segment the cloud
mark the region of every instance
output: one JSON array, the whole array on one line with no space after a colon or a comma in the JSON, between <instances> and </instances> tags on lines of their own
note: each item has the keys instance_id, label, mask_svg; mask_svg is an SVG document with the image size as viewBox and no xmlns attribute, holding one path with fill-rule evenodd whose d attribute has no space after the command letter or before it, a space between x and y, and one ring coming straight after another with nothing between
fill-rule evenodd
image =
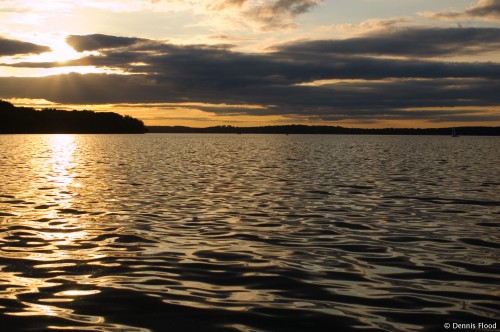
<instances>
[{"instance_id":1,"label":"cloud","mask_svg":"<svg viewBox=\"0 0 500 332\"><path fill-rule=\"evenodd\" d=\"M402 17L395 17L397 18L379 19L370 19L357 23L345 23L329 25L323 25L318 28L318 31L325 32L331 32L342 35L345 38L349 38L355 36L366 35L366 34L400 29L403 26L411 24L412 20L408 18Z\"/></svg>"},{"instance_id":2,"label":"cloud","mask_svg":"<svg viewBox=\"0 0 500 332\"><path fill-rule=\"evenodd\" d=\"M467 14L473 17L481 17L499 20L500 18L500 0L479 0L478 3L467 10L466 11Z\"/></svg>"},{"instance_id":3,"label":"cloud","mask_svg":"<svg viewBox=\"0 0 500 332\"><path fill-rule=\"evenodd\" d=\"M405 29L376 32L363 37L352 38L343 40L311 41L282 46L280 50L288 52L299 52L305 54L309 53L359 55L381 55L411 57L422 57L426 58L433 57L481 54L496 52L500 49L500 29L496 28L405 28Z\"/></svg>"},{"instance_id":4,"label":"cloud","mask_svg":"<svg viewBox=\"0 0 500 332\"><path fill-rule=\"evenodd\" d=\"M294 19L298 16L307 13L322 2L324 0L267 0L265 1L257 0L179 0L174 0L174 2L190 5L193 9L200 10L204 10L210 14L227 12L231 15L224 17L232 21L244 22L262 30L274 30L291 28L295 26ZM151 3L156 4L172 2L164 0L150 0Z\"/></svg>"},{"instance_id":5,"label":"cloud","mask_svg":"<svg viewBox=\"0 0 500 332\"><path fill-rule=\"evenodd\" d=\"M248 2L248 0L221 0L219 1L214 1L210 3L209 3L205 6L210 10L217 11L224 10L230 8L235 8L233 7L241 8L244 4Z\"/></svg>"},{"instance_id":6,"label":"cloud","mask_svg":"<svg viewBox=\"0 0 500 332\"><path fill-rule=\"evenodd\" d=\"M51 51L49 47L21 41L3 38L4 37L0 37L0 56L8 56L24 54L38 54Z\"/></svg>"},{"instance_id":7,"label":"cloud","mask_svg":"<svg viewBox=\"0 0 500 332\"><path fill-rule=\"evenodd\" d=\"M293 19L299 15L309 12L314 7L318 5L320 1L316 0L276 0L261 3L251 6L243 11L244 15L249 18L261 23L261 27L265 30L272 30L276 29L289 28L294 26Z\"/></svg>"},{"instance_id":8,"label":"cloud","mask_svg":"<svg viewBox=\"0 0 500 332\"><path fill-rule=\"evenodd\" d=\"M391 30L385 33L379 32L365 36L341 40L325 40L299 41L278 46L268 53L254 54L236 52L223 45L210 46L204 45L181 46L165 42L135 38L101 35L71 36L67 38L77 50L101 50L100 54L62 63L18 63L11 66L26 67L94 66L119 68L135 74L144 73L161 77L163 75L183 81L194 77L198 83L208 79L216 85L220 82L228 82L220 86L230 86L234 84L250 85L263 83L270 84L296 84L313 80L337 78L375 79L397 77L496 77L499 64L489 62L467 63L446 62L443 58L470 55L483 55L498 51L500 44L500 28L417 28L411 29L407 28L399 30Z\"/></svg>"},{"instance_id":9,"label":"cloud","mask_svg":"<svg viewBox=\"0 0 500 332\"><path fill-rule=\"evenodd\" d=\"M430 18L439 19L453 20L460 19L478 19L493 20L497 21L500 20L500 0L479 0L478 2L465 10L461 11L439 12L430 12L422 13L422 15Z\"/></svg>"},{"instance_id":10,"label":"cloud","mask_svg":"<svg viewBox=\"0 0 500 332\"><path fill-rule=\"evenodd\" d=\"M71 46L78 52L100 50L104 49L117 48L121 47L130 46L143 41L143 39L137 38L122 37L100 34L94 34L90 35L71 35L67 37L66 42Z\"/></svg>"},{"instance_id":11,"label":"cloud","mask_svg":"<svg viewBox=\"0 0 500 332\"><path fill-rule=\"evenodd\" d=\"M324 117L335 116L346 118L375 117L400 115L412 113L400 113L404 109L412 108L473 107L486 107L500 104L500 98L497 93L499 81L483 79L410 79L374 82L362 80L354 82L315 87L288 85L260 85L244 88L223 89L205 84L188 86L165 80L156 80L143 76L132 76L97 74L67 74L54 76L34 78L1 77L0 82L2 86L1 98L31 98L46 99L57 103L78 104L137 103L158 103L165 102L174 103L197 102L211 104L262 105L262 108L231 108L230 113L261 115L286 115L295 114ZM229 110L224 107L217 108L212 106L209 111L225 114Z\"/></svg>"},{"instance_id":12,"label":"cloud","mask_svg":"<svg viewBox=\"0 0 500 332\"><path fill-rule=\"evenodd\" d=\"M189 107L221 115L252 115L256 116L277 115L288 117L313 117L319 120L334 121L348 120L357 121L400 120L404 119L442 121L456 121L465 117L470 121L482 121L486 119L499 119L500 98L496 92L499 87L499 81L483 79L431 79L427 80L415 79L376 82L364 81L336 85L313 87L290 85L260 85L244 88L222 89L206 84L194 84L190 86L166 80L152 80L144 76L134 76L91 74L69 74L48 77L30 78L0 77L1 98L42 98L59 103L68 104L146 103L176 103L197 102L208 104L205 106ZM216 106L227 103L239 106L230 108ZM245 105L259 105L262 107L245 107ZM478 110L460 110L473 107Z\"/></svg>"},{"instance_id":13,"label":"cloud","mask_svg":"<svg viewBox=\"0 0 500 332\"><path fill-rule=\"evenodd\" d=\"M473 50L486 54L498 45L498 29L424 29L420 28L376 33L362 37L340 40L300 41L279 46L267 53L252 54L235 51L225 46L191 45L177 45L165 42L135 38L97 35L72 37L79 50L100 50L99 54L61 63L17 63L10 66L26 67L95 66L99 68L115 68L127 74L72 74L35 78L0 77L0 98L38 98L66 104L156 103L199 103L198 109L219 114L266 115L279 115L287 117L312 117L316 119L366 121L386 119L431 119L435 121L450 121L458 119L497 119L500 106L500 62L450 62L445 56L470 54ZM223 104L236 105L232 108L216 106ZM470 45L463 45L466 38Z\"/></svg>"}]
</instances>

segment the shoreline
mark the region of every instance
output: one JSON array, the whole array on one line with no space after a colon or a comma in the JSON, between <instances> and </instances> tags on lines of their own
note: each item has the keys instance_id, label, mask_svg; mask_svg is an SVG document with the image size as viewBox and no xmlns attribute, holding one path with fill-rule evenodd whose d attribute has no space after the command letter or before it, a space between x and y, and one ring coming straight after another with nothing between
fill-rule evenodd
<instances>
[{"instance_id":1,"label":"shoreline","mask_svg":"<svg viewBox=\"0 0 500 332\"><path fill-rule=\"evenodd\" d=\"M500 127L459 127L437 128L383 128L379 129L357 128L350 128L331 126L287 125L287 126L240 127L226 126L222 126L199 128L179 126L146 126L148 133L181 133L185 134L189 133L198 134L280 134L284 135L299 134L347 135L387 135L442 136L451 136L454 128L459 136L500 136Z\"/></svg>"}]
</instances>

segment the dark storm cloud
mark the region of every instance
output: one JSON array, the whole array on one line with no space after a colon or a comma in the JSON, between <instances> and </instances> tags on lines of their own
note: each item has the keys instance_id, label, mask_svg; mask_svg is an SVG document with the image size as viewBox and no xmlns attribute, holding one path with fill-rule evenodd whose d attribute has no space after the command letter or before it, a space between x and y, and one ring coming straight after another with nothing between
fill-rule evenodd
<instances>
[{"instance_id":1,"label":"dark storm cloud","mask_svg":"<svg viewBox=\"0 0 500 332\"><path fill-rule=\"evenodd\" d=\"M203 110L221 114L272 115L293 115L327 120L372 119L416 119L429 118L437 121L462 116L481 118L485 115L478 112L453 111L453 108L494 106L500 104L500 96L496 92L500 86L499 82L485 79L456 80L452 79L434 80L418 80L379 82L364 81L357 83L334 84L322 87L300 86L264 86L245 88L221 89L208 85L184 86L169 82L160 82L133 75L129 76L97 74L86 75L76 74L70 74L41 78L0 78L1 98L23 97L28 98L42 98L61 103L79 104L90 103L148 103L171 102L175 103L194 102L205 102L213 105L196 107ZM404 109L423 108L448 108L452 111L408 111ZM212 104L241 104L242 108L216 107ZM262 105L263 109L245 107L246 104ZM490 117L499 116L490 113Z\"/></svg>"},{"instance_id":2,"label":"dark storm cloud","mask_svg":"<svg viewBox=\"0 0 500 332\"><path fill-rule=\"evenodd\" d=\"M465 82L462 80L447 79L443 80L415 80L379 82L362 81L353 83L335 84L319 87L297 86L287 88L277 87L266 89L250 89L252 96L251 101L256 104L273 105L265 110L265 114L278 114L313 115L326 120L334 116L340 119L357 118L383 118L396 115L407 118L414 117L418 113L405 111L401 113L403 109L418 108L451 108L500 105L500 97L495 96L495 90L500 87L499 81L470 79ZM247 110L247 114L262 114L263 110ZM419 115L436 116L432 113L421 113Z\"/></svg>"},{"instance_id":3,"label":"dark storm cloud","mask_svg":"<svg viewBox=\"0 0 500 332\"><path fill-rule=\"evenodd\" d=\"M374 34L363 37L353 38L342 40L328 40L310 41L282 46L279 51L284 52L308 54L323 54L370 55L382 55L412 57L428 57L478 54L497 52L500 48L500 28L413 28L390 32Z\"/></svg>"},{"instance_id":4,"label":"dark storm cloud","mask_svg":"<svg viewBox=\"0 0 500 332\"><path fill-rule=\"evenodd\" d=\"M21 41L9 39L4 38L0 36L0 56L6 56L26 54L38 54L51 51L49 47Z\"/></svg>"},{"instance_id":5,"label":"dark storm cloud","mask_svg":"<svg viewBox=\"0 0 500 332\"><path fill-rule=\"evenodd\" d=\"M67 37L66 42L71 46L78 52L86 51L90 51L114 48L130 46L144 40L139 38L121 37L108 35L98 34L93 34L91 35L71 35Z\"/></svg>"},{"instance_id":6,"label":"dark storm cloud","mask_svg":"<svg viewBox=\"0 0 500 332\"><path fill-rule=\"evenodd\" d=\"M161 100L161 95L164 95L166 99L178 99L173 95L164 90L166 86L160 86L145 77L117 75L95 74L82 74L72 73L68 74L40 77L0 77L0 98L15 98L13 97L39 98L61 103L80 103L99 104L106 103L150 101Z\"/></svg>"},{"instance_id":7,"label":"dark storm cloud","mask_svg":"<svg viewBox=\"0 0 500 332\"><path fill-rule=\"evenodd\" d=\"M101 54L63 63L19 63L12 66L26 67L92 66L118 68L131 73L147 74L159 81L171 81L177 84L193 86L208 84L221 88L230 88L266 85L279 85L283 86L308 82L321 79L368 79L399 78L483 77L494 78L500 77L500 64L488 62L450 62L429 58L439 56L463 55L471 53L486 54L500 48L500 29L423 29L405 30L400 32L338 41L326 40L294 43L282 46L270 53L260 54L251 54L235 52L226 47L197 45L181 46L151 41L132 42L127 38L132 44L121 48L101 50ZM374 55L406 55L408 59L381 58ZM121 37L108 36L110 41Z\"/></svg>"},{"instance_id":8,"label":"dark storm cloud","mask_svg":"<svg viewBox=\"0 0 500 332\"><path fill-rule=\"evenodd\" d=\"M208 104L198 109L220 114L275 115L312 117L316 119L370 121L376 119L432 119L436 121L458 121L458 119L496 119L498 114L486 111L487 106L496 109L500 103L500 64L495 62L451 62L436 58L429 59L429 55L465 54L476 48L480 54L489 52L498 42L498 29L458 29L419 29L381 34L345 41L323 41L299 42L282 46L269 53L255 54L236 52L225 46L190 45L182 46L148 40L128 38L119 42L100 43L100 54L62 63L19 63L12 66L25 67L52 67L85 65L122 70L131 75L73 74L34 78L0 78L0 98L39 98L61 103L80 104L125 103L177 103L194 102ZM407 42L399 53L408 56L408 60L378 57L377 54L395 54L397 48L388 41L401 44L410 36L422 39L421 50ZM461 49L458 36L462 33L469 39L469 50ZM328 84L314 84L319 80L334 80ZM215 104L231 104L239 107L220 107ZM96 40L94 35L79 40ZM416 59L424 53L428 60ZM260 109L244 105L261 105ZM463 111L475 107L479 111ZM435 110L431 111L414 110L423 108ZM118 40L113 38L102 38L98 40Z\"/></svg>"}]
</instances>

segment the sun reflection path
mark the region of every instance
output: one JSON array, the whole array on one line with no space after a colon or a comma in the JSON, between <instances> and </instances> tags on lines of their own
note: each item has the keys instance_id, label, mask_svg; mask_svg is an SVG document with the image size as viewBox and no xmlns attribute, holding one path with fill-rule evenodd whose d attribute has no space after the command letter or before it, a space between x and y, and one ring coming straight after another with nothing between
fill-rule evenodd
<instances>
[{"instance_id":1,"label":"sun reflection path","mask_svg":"<svg viewBox=\"0 0 500 332\"><path fill-rule=\"evenodd\" d=\"M74 160L73 156L76 149L75 139L73 135L61 134L57 135L51 135L48 142L52 153L51 161L52 169L52 174L49 180L56 186L61 189L65 190L74 182L75 172L72 172L73 168L78 164Z\"/></svg>"},{"instance_id":2,"label":"sun reflection path","mask_svg":"<svg viewBox=\"0 0 500 332\"><path fill-rule=\"evenodd\" d=\"M74 214L78 212L74 207L74 196L78 194L74 190L81 186L75 180L79 164L79 159L74 155L77 148L77 143L74 135L66 134L59 134L55 135L50 135L47 142L50 153L50 161L48 167L47 189L49 189L52 200L58 209L50 209L46 211L46 218L49 220L61 219L61 212L71 213L64 216L60 223L52 224L48 231L42 231L39 233L45 241L50 241L55 245L72 245L74 241L83 240L88 236L88 232L82 229L78 218ZM61 258L72 254L63 250L59 250Z\"/></svg>"},{"instance_id":3,"label":"sun reflection path","mask_svg":"<svg viewBox=\"0 0 500 332\"><path fill-rule=\"evenodd\" d=\"M6 316L31 317L53 317L52 323L61 325L48 327L58 329L104 331L120 330L143 331L149 330L108 323L100 314L92 315L80 314L72 304L86 297L96 296L102 292L93 278L89 277L100 269L96 264L107 256L105 250L93 240L102 235L96 215L82 209L81 202L78 197L85 188L78 183L79 177L83 175L81 151L82 141L81 136L71 135L40 135L38 145L32 151L31 160L25 174L29 181L29 186L22 188L19 202L30 202L22 212L1 225L6 228L0 233L0 257L7 262L16 263L0 265L0 297L6 305L0 307ZM109 236L109 241L113 241L114 237Z\"/></svg>"}]
</instances>

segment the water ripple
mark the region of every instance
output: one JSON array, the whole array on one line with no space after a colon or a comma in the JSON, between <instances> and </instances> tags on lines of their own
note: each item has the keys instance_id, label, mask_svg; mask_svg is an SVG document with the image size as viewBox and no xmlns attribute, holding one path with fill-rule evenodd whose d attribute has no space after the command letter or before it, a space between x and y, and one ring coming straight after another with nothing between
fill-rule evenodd
<instances>
[{"instance_id":1,"label":"water ripple","mask_svg":"<svg viewBox=\"0 0 500 332\"><path fill-rule=\"evenodd\" d=\"M500 316L500 273L498 223L500 212L498 138L480 138L327 136L198 135L5 135L0 137L0 178L0 316L3 324L11 330L146 331L325 331L340 330L391 331L441 330L444 323L497 322Z\"/></svg>"}]
</instances>

